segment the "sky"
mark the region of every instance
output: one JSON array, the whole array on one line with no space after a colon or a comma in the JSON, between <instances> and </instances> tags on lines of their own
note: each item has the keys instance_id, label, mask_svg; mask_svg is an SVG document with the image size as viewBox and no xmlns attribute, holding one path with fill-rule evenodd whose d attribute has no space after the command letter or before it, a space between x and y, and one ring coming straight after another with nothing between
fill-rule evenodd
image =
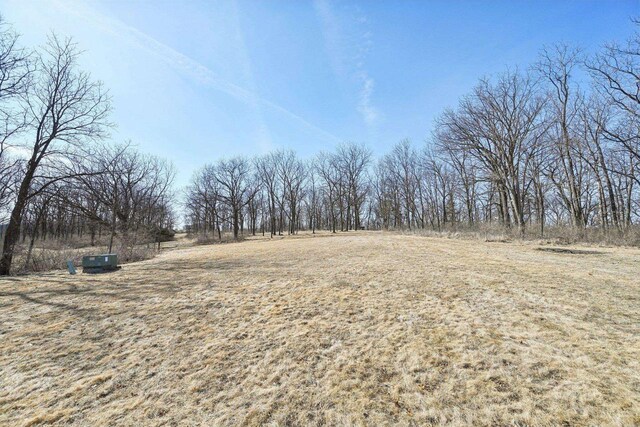
<instances>
[{"instance_id":1,"label":"sky","mask_svg":"<svg viewBox=\"0 0 640 427\"><path fill-rule=\"evenodd\" d=\"M611 40L625 41L635 29L629 18L640 15L640 0L560 1L338 1L330 0L194 1L76 1L0 0L0 13L21 35L24 46L41 46L50 31L73 38L83 51L80 66L105 83L113 99L112 121L118 125L110 134L114 142L130 141L142 150L172 160L178 171L176 186L185 186L196 169L221 157L250 156L282 148L295 150L304 158L323 150L329 151L342 142L365 143L379 156L406 137L418 145L428 143L436 117L447 107L452 107L481 79L515 68L525 69L535 62L543 46L563 42L579 46L588 54Z\"/></svg>"}]
</instances>

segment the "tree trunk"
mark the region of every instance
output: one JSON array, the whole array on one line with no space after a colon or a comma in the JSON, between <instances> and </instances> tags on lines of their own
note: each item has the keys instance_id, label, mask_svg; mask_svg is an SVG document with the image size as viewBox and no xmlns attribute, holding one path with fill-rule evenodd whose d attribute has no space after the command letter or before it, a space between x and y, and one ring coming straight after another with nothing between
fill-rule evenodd
<instances>
[{"instance_id":1,"label":"tree trunk","mask_svg":"<svg viewBox=\"0 0 640 427\"><path fill-rule=\"evenodd\" d=\"M2 254L0 261L0 276L6 276L10 274L13 258L15 246L19 239L23 211L27 203L29 196L29 191L35 170L38 165L31 159L28 164L28 169L22 182L19 190L15 205L12 211L5 233Z\"/></svg>"},{"instance_id":2,"label":"tree trunk","mask_svg":"<svg viewBox=\"0 0 640 427\"><path fill-rule=\"evenodd\" d=\"M234 240L237 240L239 235L239 211L240 210L235 207L233 209L233 230Z\"/></svg>"}]
</instances>

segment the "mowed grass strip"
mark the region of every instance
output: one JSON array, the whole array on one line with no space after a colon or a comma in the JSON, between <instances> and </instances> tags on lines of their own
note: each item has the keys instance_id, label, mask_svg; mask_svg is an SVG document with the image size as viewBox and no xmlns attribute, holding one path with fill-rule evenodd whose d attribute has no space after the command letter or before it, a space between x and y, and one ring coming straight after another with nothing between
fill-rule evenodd
<instances>
[{"instance_id":1,"label":"mowed grass strip","mask_svg":"<svg viewBox=\"0 0 640 427\"><path fill-rule=\"evenodd\" d=\"M0 425L406 425L640 425L640 250L599 247L596 253L541 251L533 244L512 244L406 236L373 231L268 239L256 238L241 243L175 249L148 261L128 265L112 274L70 276L62 272L0 279Z\"/></svg>"}]
</instances>

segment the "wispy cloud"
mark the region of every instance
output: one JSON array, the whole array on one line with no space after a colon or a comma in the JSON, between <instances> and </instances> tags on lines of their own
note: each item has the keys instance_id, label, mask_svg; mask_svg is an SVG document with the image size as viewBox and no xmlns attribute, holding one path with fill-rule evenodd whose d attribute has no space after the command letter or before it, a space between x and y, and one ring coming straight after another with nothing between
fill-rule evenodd
<instances>
[{"instance_id":1,"label":"wispy cloud","mask_svg":"<svg viewBox=\"0 0 640 427\"><path fill-rule=\"evenodd\" d=\"M81 7L79 3L69 4L64 1L55 1L56 5L69 13L91 22L103 31L121 39L126 43L139 48L160 59L167 64L203 86L223 92L251 106L269 109L280 114L315 135L331 142L341 141L338 137L320 128L298 115L279 105L261 97L254 91L235 84L221 78L204 65L176 50L160 42L143 32L118 20L106 16L86 6ZM258 132L264 139L263 143L270 144L270 138L268 129L263 121Z\"/></svg>"},{"instance_id":2,"label":"wispy cloud","mask_svg":"<svg viewBox=\"0 0 640 427\"><path fill-rule=\"evenodd\" d=\"M367 29L368 21L367 17L355 11L351 13L345 18L335 13L328 0L314 0L314 6L318 17L321 23L327 54L332 68L337 77L355 79L358 84L358 100L356 109L360 114L365 124L371 129L376 125L380 116L380 112L374 105L373 100L375 81L366 68L366 59L373 46L373 34Z\"/></svg>"},{"instance_id":3,"label":"wispy cloud","mask_svg":"<svg viewBox=\"0 0 640 427\"><path fill-rule=\"evenodd\" d=\"M314 7L322 26L322 30L325 46L330 64L335 74L341 77L345 76L347 71L345 67L346 60L345 56L344 39L342 32L342 27L337 16L336 16L327 0L314 0Z\"/></svg>"},{"instance_id":4,"label":"wispy cloud","mask_svg":"<svg viewBox=\"0 0 640 427\"><path fill-rule=\"evenodd\" d=\"M372 104L371 99L373 92L375 83L374 79L370 77L364 71L360 77L363 83L363 86L360 92L360 97L358 106L358 110L363 117L366 124L370 127L376 125L379 115L378 111Z\"/></svg>"}]
</instances>

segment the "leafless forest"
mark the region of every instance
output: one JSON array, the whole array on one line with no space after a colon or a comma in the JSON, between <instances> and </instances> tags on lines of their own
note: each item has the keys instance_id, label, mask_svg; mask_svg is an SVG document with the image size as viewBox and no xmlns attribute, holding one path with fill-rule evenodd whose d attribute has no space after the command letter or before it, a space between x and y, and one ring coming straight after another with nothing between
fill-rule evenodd
<instances>
[{"instance_id":1,"label":"leafless forest","mask_svg":"<svg viewBox=\"0 0 640 427\"><path fill-rule=\"evenodd\" d=\"M292 151L280 150L251 158L222 156L207 163L194 174L186 190L174 187L175 169L171 162L137 150L132 143L113 143L109 139L111 105L108 90L78 66L79 51L72 40L52 34L46 46L33 49L21 45L19 35L4 21L0 33L0 121L0 222L3 242L0 275L46 267L42 248L48 245L117 247L125 259L136 259L137 251L171 237L179 215L188 231L204 240L223 239L225 233L236 238L249 234L294 234L301 230L401 229L447 231L489 231L524 237L564 237L571 241L586 240L639 244L637 224L640 215L640 31L628 41L611 41L589 56L571 45L540 46L539 60L531 67L512 68L499 75L481 78L474 89L436 119L435 131L420 145L406 140L394 144L385 155L375 156L366 144L346 143L305 160Z\"/></svg>"},{"instance_id":2,"label":"leafless forest","mask_svg":"<svg viewBox=\"0 0 640 427\"><path fill-rule=\"evenodd\" d=\"M640 158L640 38L639 34L625 45L610 44L594 57L585 57L578 49L563 45L544 48L535 67L525 70L510 70L499 76L481 79L471 93L464 97L456 108L444 111L436 122L436 130L425 146L419 147L406 140L398 142L382 157L375 159L365 145L347 143L330 152L322 152L312 159L302 160L293 151L279 151L251 159L243 158L224 159L204 166L193 178L186 195L187 221L194 230L206 233L232 227L235 237L244 226L252 233L294 233L298 230L404 229L471 230L494 226L524 237L528 233L545 238L547 226L568 230L578 240L594 233L598 239L612 234L620 238L633 233L640 201L638 166ZM588 83L579 86L574 75L590 76ZM635 233L632 242L638 243Z\"/></svg>"},{"instance_id":3,"label":"leafless forest","mask_svg":"<svg viewBox=\"0 0 640 427\"><path fill-rule=\"evenodd\" d=\"M158 241L168 234L173 221L171 184L175 173L170 162L137 151L128 144L107 144L105 140L113 123L109 122L110 98L102 84L80 69L77 62L80 52L72 40L52 34L46 46L33 50L20 46L18 35L5 23L0 23L0 121L0 218L8 221L2 227L3 242L0 263L0 275L8 275L12 270L17 245L22 241L28 247L18 268L28 270L38 266L32 258L35 239L69 242L75 237L85 237L89 245L94 245L98 237L111 252L116 234L125 259L140 242Z\"/></svg>"}]
</instances>

